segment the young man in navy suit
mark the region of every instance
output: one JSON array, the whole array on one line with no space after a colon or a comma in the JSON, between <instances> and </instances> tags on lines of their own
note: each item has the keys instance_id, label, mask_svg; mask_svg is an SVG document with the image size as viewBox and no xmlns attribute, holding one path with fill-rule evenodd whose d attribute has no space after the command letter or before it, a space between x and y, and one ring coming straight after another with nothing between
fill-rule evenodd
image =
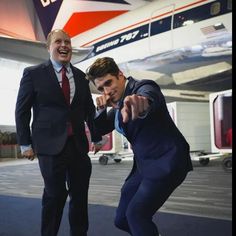
<instances>
[{"instance_id":1,"label":"young man in navy suit","mask_svg":"<svg viewBox=\"0 0 236 236\"><path fill-rule=\"evenodd\" d=\"M64 30L58 30L54 30L47 36L47 46L50 57L48 61L39 65L25 68L18 93L15 113L18 143L21 147L21 151L23 156L31 160L37 155L41 172L44 182L44 189L42 201L42 213L41 236L56 236L59 229L65 203L68 195L70 196L69 207L70 236L86 236L88 228L88 190L91 171L91 162L88 154L89 146L85 131L85 121L91 132L92 141L95 142L95 152L101 148L100 142L102 136L95 134L94 123L95 107L91 95L89 87L89 83L85 78L85 74L70 63L72 52L71 40L68 34ZM31 108L33 112L32 123L30 128L31 114Z\"/></svg>"},{"instance_id":2,"label":"young man in navy suit","mask_svg":"<svg viewBox=\"0 0 236 236\"><path fill-rule=\"evenodd\" d=\"M115 223L117 227L133 236L158 236L159 232L157 227L151 219L156 212L164 203L172 193L184 180L188 172L192 170L192 165L189 153L189 146L185 139L173 122L169 114L164 97L156 83L150 80L137 81L131 77L126 78L112 58L106 57L97 59L87 70L87 78L93 82L98 90L103 94L96 99L98 113L95 122L97 126L103 134L108 133L115 129L124 135L128 140L132 146L134 157L134 165L121 190L121 195L116 214ZM107 112L109 106L114 107Z\"/></svg>"}]
</instances>

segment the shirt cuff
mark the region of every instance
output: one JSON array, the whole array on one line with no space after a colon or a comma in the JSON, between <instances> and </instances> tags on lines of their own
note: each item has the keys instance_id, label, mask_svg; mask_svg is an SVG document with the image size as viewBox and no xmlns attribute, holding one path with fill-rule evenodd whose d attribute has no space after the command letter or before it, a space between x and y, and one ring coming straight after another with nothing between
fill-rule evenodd
<instances>
[{"instance_id":1,"label":"shirt cuff","mask_svg":"<svg viewBox=\"0 0 236 236\"><path fill-rule=\"evenodd\" d=\"M21 152L22 155L24 152L32 149L32 145L31 144L29 145L22 145L20 146Z\"/></svg>"}]
</instances>

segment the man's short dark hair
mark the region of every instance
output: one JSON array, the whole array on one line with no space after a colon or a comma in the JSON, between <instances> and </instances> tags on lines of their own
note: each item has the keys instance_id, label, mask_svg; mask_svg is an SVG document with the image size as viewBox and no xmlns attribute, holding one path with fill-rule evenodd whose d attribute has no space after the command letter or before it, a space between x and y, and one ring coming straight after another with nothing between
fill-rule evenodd
<instances>
[{"instance_id":1,"label":"man's short dark hair","mask_svg":"<svg viewBox=\"0 0 236 236\"><path fill-rule=\"evenodd\" d=\"M118 65L116 63L113 58L107 57L102 57L104 58L100 58L96 59L94 63L87 69L86 74L86 78L94 83L95 79L97 78L106 76L108 74L112 74L110 75L116 76L118 75L120 70L119 69Z\"/></svg>"}]
</instances>

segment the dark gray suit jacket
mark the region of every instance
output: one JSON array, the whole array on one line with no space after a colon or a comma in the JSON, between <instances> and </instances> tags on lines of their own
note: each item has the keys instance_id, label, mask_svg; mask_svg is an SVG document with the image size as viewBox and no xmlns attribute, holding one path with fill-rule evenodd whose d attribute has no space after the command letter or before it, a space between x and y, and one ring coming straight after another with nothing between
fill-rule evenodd
<instances>
[{"instance_id":1,"label":"dark gray suit jacket","mask_svg":"<svg viewBox=\"0 0 236 236\"><path fill-rule=\"evenodd\" d=\"M170 117L163 94L161 92L159 87L155 82L148 80L137 81L130 77L127 85L123 99L128 95L136 94L148 97L151 102L151 108L146 117L142 119L130 120L125 124L123 123L120 111L122 108L123 100L120 103L120 107L118 116L120 125L124 132L126 137L132 146L137 167L139 172L145 177L153 179L158 179L160 180L167 177L173 178L179 174L183 175L192 169L192 165L189 150L189 145ZM115 110L113 109L108 112L104 111L96 118L96 124L100 129L103 134L110 132L114 129Z\"/></svg>"},{"instance_id":2,"label":"dark gray suit jacket","mask_svg":"<svg viewBox=\"0 0 236 236\"><path fill-rule=\"evenodd\" d=\"M85 123L86 121L91 133L92 141L97 141L101 140L101 136L95 134L94 123L94 119L95 109L91 95L88 82L85 78L85 74L75 67L71 66L74 78L75 86L75 94L70 106L67 105L53 67L50 60L45 63L35 66L25 68L20 84L17 100L15 113L18 144L21 145L25 145L32 144L36 154L55 155L61 151L67 139L67 122L70 121L72 125L78 150L83 153L87 153L89 149L88 141L85 132ZM33 112L32 126L30 129L31 111L31 107Z\"/></svg>"}]
</instances>

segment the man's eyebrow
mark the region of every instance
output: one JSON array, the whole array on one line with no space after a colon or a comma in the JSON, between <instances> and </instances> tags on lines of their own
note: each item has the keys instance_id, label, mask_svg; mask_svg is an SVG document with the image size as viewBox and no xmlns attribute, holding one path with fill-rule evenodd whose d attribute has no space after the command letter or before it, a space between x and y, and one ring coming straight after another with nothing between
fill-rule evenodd
<instances>
[{"instance_id":1,"label":"man's eyebrow","mask_svg":"<svg viewBox=\"0 0 236 236\"><path fill-rule=\"evenodd\" d=\"M104 89L103 90L104 86L109 86L111 84L112 80L113 79L109 79L105 81L102 85L97 87L97 90L101 91L105 90Z\"/></svg>"}]
</instances>

